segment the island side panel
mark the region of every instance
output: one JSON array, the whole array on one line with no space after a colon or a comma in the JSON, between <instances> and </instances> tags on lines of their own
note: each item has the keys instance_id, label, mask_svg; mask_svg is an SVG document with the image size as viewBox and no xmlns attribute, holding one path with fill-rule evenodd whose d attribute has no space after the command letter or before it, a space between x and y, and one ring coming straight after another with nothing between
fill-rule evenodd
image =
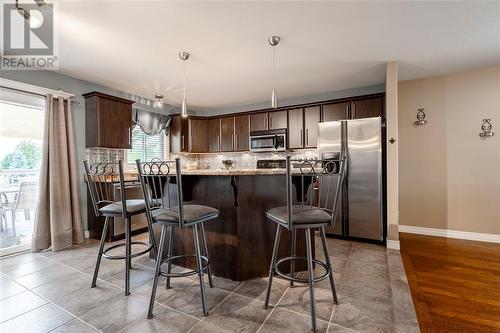
<instances>
[{"instance_id":1,"label":"island side panel","mask_svg":"<svg viewBox=\"0 0 500 333\"><path fill-rule=\"evenodd\" d=\"M259 175L257 176L235 176L238 192L237 220L238 220L238 245L239 280L244 280L256 277L263 277L268 275L273 248L277 225L267 219L265 213L272 208L286 205L286 179L284 175ZM291 238L292 232L282 228L278 258L291 256ZM306 257L305 235L303 230L299 230L297 236L297 255ZM296 261L296 271L307 270L306 263L302 261ZM285 263L279 269L285 273L289 272L290 265Z\"/></svg>"}]
</instances>

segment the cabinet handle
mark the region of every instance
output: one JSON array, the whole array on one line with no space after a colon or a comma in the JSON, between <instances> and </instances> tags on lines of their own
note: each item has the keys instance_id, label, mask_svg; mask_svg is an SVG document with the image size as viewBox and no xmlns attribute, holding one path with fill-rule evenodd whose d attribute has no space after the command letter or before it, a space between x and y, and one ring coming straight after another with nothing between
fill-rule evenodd
<instances>
[{"instance_id":1,"label":"cabinet handle","mask_svg":"<svg viewBox=\"0 0 500 333\"><path fill-rule=\"evenodd\" d=\"M236 150L238 147L238 136L239 135L235 134L235 144Z\"/></svg>"},{"instance_id":2,"label":"cabinet handle","mask_svg":"<svg viewBox=\"0 0 500 333\"><path fill-rule=\"evenodd\" d=\"M221 146L220 137L218 134L217 139L218 145L218 149L220 152Z\"/></svg>"},{"instance_id":3,"label":"cabinet handle","mask_svg":"<svg viewBox=\"0 0 500 333\"><path fill-rule=\"evenodd\" d=\"M356 105L353 101L353 118L356 118Z\"/></svg>"},{"instance_id":4,"label":"cabinet handle","mask_svg":"<svg viewBox=\"0 0 500 333\"><path fill-rule=\"evenodd\" d=\"M351 115L350 114L350 107L348 103L346 106L346 115L348 119L349 119Z\"/></svg>"},{"instance_id":5,"label":"cabinet handle","mask_svg":"<svg viewBox=\"0 0 500 333\"><path fill-rule=\"evenodd\" d=\"M306 129L306 146L308 146L308 129Z\"/></svg>"},{"instance_id":6,"label":"cabinet handle","mask_svg":"<svg viewBox=\"0 0 500 333\"><path fill-rule=\"evenodd\" d=\"M232 149L234 149L234 136L232 133Z\"/></svg>"},{"instance_id":7,"label":"cabinet handle","mask_svg":"<svg viewBox=\"0 0 500 333\"><path fill-rule=\"evenodd\" d=\"M181 139L182 143L181 144L181 148L182 150L185 149L184 141L185 143L184 139L184 135L181 135Z\"/></svg>"},{"instance_id":8,"label":"cabinet handle","mask_svg":"<svg viewBox=\"0 0 500 333\"><path fill-rule=\"evenodd\" d=\"M303 131L304 130L300 129L300 144L302 147L303 143Z\"/></svg>"}]
</instances>

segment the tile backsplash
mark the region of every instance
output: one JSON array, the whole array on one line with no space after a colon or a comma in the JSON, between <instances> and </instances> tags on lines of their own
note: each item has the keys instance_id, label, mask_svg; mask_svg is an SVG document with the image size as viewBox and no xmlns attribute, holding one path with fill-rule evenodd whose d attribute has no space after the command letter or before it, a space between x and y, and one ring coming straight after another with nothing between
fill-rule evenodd
<instances>
[{"instance_id":1,"label":"tile backsplash","mask_svg":"<svg viewBox=\"0 0 500 333\"><path fill-rule=\"evenodd\" d=\"M257 164L257 160L266 159L285 159L289 154L293 158L313 158L317 156L317 151L314 149L307 149L309 150L292 151L271 153L231 152L227 152L203 154L186 153L170 154L170 159L173 159L177 157L181 157L181 164L183 168L186 167L186 162L197 162L197 169L220 169L224 167L222 163L223 160L232 160L234 169L255 169Z\"/></svg>"},{"instance_id":2,"label":"tile backsplash","mask_svg":"<svg viewBox=\"0 0 500 333\"><path fill-rule=\"evenodd\" d=\"M183 153L175 154L171 153L169 159L171 160L177 157L181 157L181 164L184 169L187 162L197 162L197 169L219 169L223 168L222 160L232 160L234 169L256 169L257 160L264 159L284 159L289 155L295 158L312 158L317 156L317 151L314 149L305 149L303 150L271 153L233 152L209 153L200 154L190 153ZM126 161L126 150L121 149L101 148L86 148L86 160L92 163L97 163L116 162L120 160ZM125 164L124 166L127 170L130 166Z\"/></svg>"},{"instance_id":3,"label":"tile backsplash","mask_svg":"<svg viewBox=\"0 0 500 333\"><path fill-rule=\"evenodd\" d=\"M126 157L126 151L123 149L99 148L86 148L86 154L85 159L91 163L98 163L117 162L120 160L125 161Z\"/></svg>"}]
</instances>

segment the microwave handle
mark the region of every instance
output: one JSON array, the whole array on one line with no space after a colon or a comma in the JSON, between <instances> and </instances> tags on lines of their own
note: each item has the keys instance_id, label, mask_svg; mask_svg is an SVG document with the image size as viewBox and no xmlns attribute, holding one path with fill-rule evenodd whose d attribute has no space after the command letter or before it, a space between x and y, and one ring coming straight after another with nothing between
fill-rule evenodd
<instances>
[{"instance_id":1,"label":"microwave handle","mask_svg":"<svg viewBox=\"0 0 500 333\"><path fill-rule=\"evenodd\" d=\"M277 151L278 147L278 136L276 135L274 135L274 147Z\"/></svg>"}]
</instances>

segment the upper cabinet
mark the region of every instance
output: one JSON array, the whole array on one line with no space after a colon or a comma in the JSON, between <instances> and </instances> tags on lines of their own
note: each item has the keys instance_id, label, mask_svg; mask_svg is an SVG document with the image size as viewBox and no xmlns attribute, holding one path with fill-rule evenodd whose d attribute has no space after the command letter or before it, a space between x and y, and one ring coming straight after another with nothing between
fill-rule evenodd
<instances>
[{"instance_id":1,"label":"upper cabinet","mask_svg":"<svg viewBox=\"0 0 500 333\"><path fill-rule=\"evenodd\" d=\"M91 92L83 95L85 99L86 147L100 147L122 149L131 149L132 107L133 101L97 92Z\"/></svg>"},{"instance_id":2,"label":"upper cabinet","mask_svg":"<svg viewBox=\"0 0 500 333\"><path fill-rule=\"evenodd\" d=\"M304 125L304 120L303 111L302 107L297 109L292 109L288 110L288 145L290 149L304 148L304 131L303 133Z\"/></svg>"},{"instance_id":3,"label":"upper cabinet","mask_svg":"<svg viewBox=\"0 0 500 333\"><path fill-rule=\"evenodd\" d=\"M317 146L318 136L318 124L320 121L320 106L316 106L312 107L308 107L304 109L304 148L313 148Z\"/></svg>"},{"instance_id":4,"label":"upper cabinet","mask_svg":"<svg viewBox=\"0 0 500 333\"><path fill-rule=\"evenodd\" d=\"M271 130L276 129L287 129L287 110L282 111L276 111L255 113L250 115L250 130L253 131Z\"/></svg>"},{"instance_id":5,"label":"upper cabinet","mask_svg":"<svg viewBox=\"0 0 500 333\"><path fill-rule=\"evenodd\" d=\"M268 114L267 112L263 112L261 113L254 113L250 115L250 131L258 131L267 130L268 128Z\"/></svg>"},{"instance_id":6,"label":"upper cabinet","mask_svg":"<svg viewBox=\"0 0 500 333\"><path fill-rule=\"evenodd\" d=\"M189 152L198 153L203 153L207 152L207 119L200 119L192 118L188 120L189 132Z\"/></svg>"},{"instance_id":7,"label":"upper cabinet","mask_svg":"<svg viewBox=\"0 0 500 333\"><path fill-rule=\"evenodd\" d=\"M283 110L248 113L214 117L197 117L183 118L179 115L173 115L171 124L170 137L171 152L175 153L184 152L200 153L209 152L221 152L248 151L250 132L283 129L287 129L288 149L316 148L318 139L318 123L321 122L384 116L384 96L381 94L364 97L357 97L336 102L332 101L319 104L311 104L287 110Z\"/></svg>"},{"instance_id":8,"label":"upper cabinet","mask_svg":"<svg viewBox=\"0 0 500 333\"><path fill-rule=\"evenodd\" d=\"M220 134L221 128L221 119L219 118L212 118L207 120L207 128L208 148L208 152L220 152L221 150Z\"/></svg>"},{"instance_id":9,"label":"upper cabinet","mask_svg":"<svg viewBox=\"0 0 500 333\"><path fill-rule=\"evenodd\" d=\"M290 149L309 148L313 148L317 146L318 132L318 124L320 121L320 106L313 106L315 107L310 107L288 110L288 133L289 147Z\"/></svg>"},{"instance_id":10,"label":"upper cabinet","mask_svg":"<svg viewBox=\"0 0 500 333\"><path fill-rule=\"evenodd\" d=\"M234 117L235 121L234 120L235 132L235 144L234 151L245 151L249 150L249 143L250 121L250 115L240 115Z\"/></svg>"},{"instance_id":11,"label":"upper cabinet","mask_svg":"<svg viewBox=\"0 0 500 333\"><path fill-rule=\"evenodd\" d=\"M199 153L203 153L207 152L207 120L203 118L184 118L179 115L173 115L172 118L170 130L170 151L173 153L188 152Z\"/></svg>"},{"instance_id":12,"label":"upper cabinet","mask_svg":"<svg viewBox=\"0 0 500 333\"><path fill-rule=\"evenodd\" d=\"M286 129L287 127L287 111L285 110L283 111L277 111L269 112L268 115L268 127L270 130L277 129Z\"/></svg>"},{"instance_id":13,"label":"upper cabinet","mask_svg":"<svg viewBox=\"0 0 500 333\"><path fill-rule=\"evenodd\" d=\"M229 152L234 150L234 117L225 117L221 118L221 139L220 150L224 152Z\"/></svg>"},{"instance_id":14,"label":"upper cabinet","mask_svg":"<svg viewBox=\"0 0 500 333\"><path fill-rule=\"evenodd\" d=\"M351 101L351 119L356 119L374 117L383 117L384 113L383 97L373 97L375 98L360 99Z\"/></svg>"},{"instance_id":15,"label":"upper cabinet","mask_svg":"<svg viewBox=\"0 0 500 333\"><path fill-rule=\"evenodd\" d=\"M349 119L350 102L341 102L339 103L324 104L322 107L322 120L323 122Z\"/></svg>"}]
</instances>

